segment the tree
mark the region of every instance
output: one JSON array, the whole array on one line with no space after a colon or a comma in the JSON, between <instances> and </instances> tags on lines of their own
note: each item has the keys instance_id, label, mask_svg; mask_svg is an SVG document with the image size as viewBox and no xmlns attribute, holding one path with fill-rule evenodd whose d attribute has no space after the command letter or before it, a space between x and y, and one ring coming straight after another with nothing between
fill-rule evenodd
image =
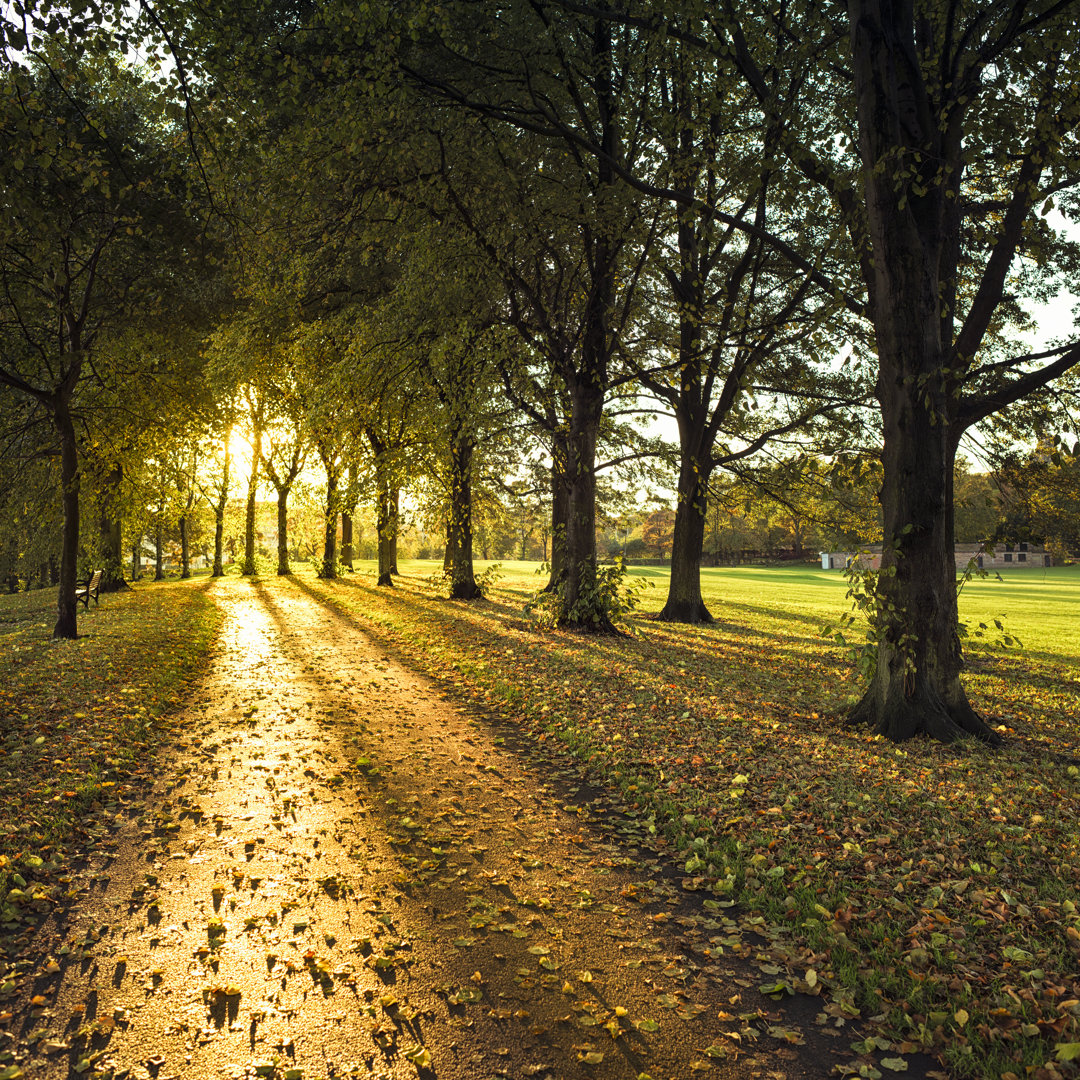
<instances>
[{"instance_id":1,"label":"tree","mask_svg":"<svg viewBox=\"0 0 1080 1080\"><path fill-rule=\"evenodd\" d=\"M478 187L457 157L440 173L449 206L489 258L507 293L507 320L522 339L521 362L504 376L504 392L546 434L552 459L553 528L552 587L557 589L560 622L605 632L614 629L606 612L596 606L596 480L597 450L606 396L624 380L615 370L620 334L633 304L650 230L619 174L646 151L635 120L649 66L640 36L588 11L555 14L546 4L514 3L497 9L459 3L451 20L429 20L430 11L421 3L414 14L424 29L417 42L390 59L410 87L449 107L485 120L465 127L471 139L485 146L483 157L472 154L472 168L480 172ZM404 6L391 19L410 17Z\"/></svg>"},{"instance_id":2,"label":"tree","mask_svg":"<svg viewBox=\"0 0 1080 1080\"><path fill-rule=\"evenodd\" d=\"M228 504L230 485L231 451L230 447L234 410L232 402L227 400L218 402L209 427L208 441L217 451L204 458L204 466L211 466L197 480L201 494L210 506L214 515L214 548L211 576L224 577L224 549L225 515Z\"/></svg>"},{"instance_id":3,"label":"tree","mask_svg":"<svg viewBox=\"0 0 1080 1080\"><path fill-rule=\"evenodd\" d=\"M878 653L875 676L853 716L894 740L923 731L947 742L967 732L990 742L1000 741L970 706L962 686L953 550L953 468L962 432L1080 362L1080 345L1072 344L1043 357L1013 356L988 364L979 355L1007 303L1010 269L1019 254L1045 258L1047 227L1036 214L1043 201L1080 184L1075 158L1080 99L1075 93L1077 51L1063 47L1074 26L1068 4L1024 3L954 6L935 21L919 19L911 8L854 0L850 13L851 47L865 211L864 277L879 359L878 395L884 423L883 480L884 546L879 591ZM1023 132L1019 145L1000 143L1001 131ZM986 199L994 203L992 227L981 226Z\"/></svg>"},{"instance_id":4,"label":"tree","mask_svg":"<svg viewBox=\"0 0 1080 1080\"><path fill-rule=\"evenodd\" d=\"M843 333L842 308L807 268L792 266L759 235L766 227L819 266L835 245L836 217L806 198L807 182L787 167L777 151L791 118L763 110L724 56L710 56L677 35L663 39L650 127L664 151L652 173L641 173L653 187L665 186L664 221L652 261L656 295L648 309L657 327L643 331L657 341L639 362L642 385L672 410L679 433L678 481L669 594L659 617L667 622L711 622L701 594L700 575L710 483L716 469L733 468L781 437L790 438L827 413L851 408L861 393L848 371L831 373L830 336ZM698 38L705 22L688 14L684 30ZM777 63L771 78L780 79L785 64Z\"/></svg>"},{"instance_id":5,"label":"tree","mask_svg":"<svg viewBox=\"0 0 1080 1080\"><path fill-rule=\"evenodd\" d=\"M65 42L39 42L29 65L7 55L0 69L0 186L4 190L5 211L0 222L0 327L0 382L35 401L55 428L61 465L59 482L64 521L57 617L53 637L77 637L75 590L79 544L80 463L77 428L87 386L95 379L91 359L94 347L109 329L135 317L154 318L164 291L178 286L177 257L183 258L189 207L184 200L184 154L173 132L153 114L149 90L109 52L76 54Z\"/></svg>"},{"instance_id":6,"label":"tree","mask_svg":"<svg viewBox=\"0 0 1080 1080\"><path fill-rule=\"evenodd\" d=\"M664 559L670 551L674 534L676 515L671 509L663 508L654 511L648 515L642 523L641 532L641 538L647 549L657 558Z\"/></svg>"},{"instance_id":7,"label":"tree","mask_svg":"<svg viewBox=\"0 0 1080 1080\"><path fill-rule=\"evenodd\" d=\"M1046 544L1059 559L1080 552L1080 457L1065 454L1045 444L1026 454L1013 453L1000 466L997 474L1002 490L1003 516L996 529L996 538L1005 541L1031 541Z\"/></svg>"},{"instance_id":8,"label":"tree","mask_svg":"<svg viewBox=\"0 0 1080 1080\"><path fill-rule=\"evenodd\" d=\"M964 431L1025 397L1080 362L1080 344L1074 342L1035 354L1009 346L1007 326L1025 320L1019 296L1045 294L1051 283L1067 281L1073 247L1039 214L1049 197L1072 216L1079 214L1076 132L1080 101L1074 90L1080 56L1072 45L1076 4L1046 0L893 4L882 0L851 0L845 18L817 10L808 28L784 8L744 16L730 7L708 19L708 29L695 38L688 21L660 16L667 30L731 60L766 113L794 118L778 151L826 198L846 227L850 272L822 273L771 230L720 216L804 268L873 328L877 362L876 393L882 419L884 549L876 593L874 677L851 718L895 740L925 733L947 742L969 733L991 743L1000 739L973 711L962 688L953 548L953 462ZM783 81L772 78L780 55L789 58Z\"/></svg>"}]
</instances>

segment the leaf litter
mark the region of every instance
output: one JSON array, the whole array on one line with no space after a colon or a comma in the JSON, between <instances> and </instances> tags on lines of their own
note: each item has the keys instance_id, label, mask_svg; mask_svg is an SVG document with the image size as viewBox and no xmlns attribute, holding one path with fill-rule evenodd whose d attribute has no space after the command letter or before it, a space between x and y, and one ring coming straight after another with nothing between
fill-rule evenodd
<instances>
[{"instance_id":1,"label":"leaf litter","mask_svg":"<svg viewBox=\"0 0 1080 1080\"><path fill-rule=\"evenodd\" d=\"M220 646L184 708L161 725L152 791L128 785L89 819L108 842L88 846L85 859L10 967L4 1021L11 1038L0 1066L7 1076L170 1077L514 1076L563 1076L669 1076L734 1062L738 1076L820 1077L851 1054L835 1032L849 1017L824 1028L784 1016L783 1004L758 995L759 957L786 967L803 955L781 930L741 919L725 899L698 896L640 823L621 814L595 782L570 763L494 741L487 721L458 706L320 603L309 582L225 580L210 593L225 615ZM831 981L823 967L813 991Z\"/></svg>"}]
</instances>

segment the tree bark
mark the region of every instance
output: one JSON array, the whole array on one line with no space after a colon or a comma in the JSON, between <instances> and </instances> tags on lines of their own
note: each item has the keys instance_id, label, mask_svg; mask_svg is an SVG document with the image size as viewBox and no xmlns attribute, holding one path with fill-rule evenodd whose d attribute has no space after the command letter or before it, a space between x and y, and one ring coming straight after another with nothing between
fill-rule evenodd
<instances>
[{"instance_id":1,"label":"tree bark","mask_svg":"<svg viewBox=\"0 0 1080 1080\"><path fill-rule=\"evenodd\" d=\"M189 523L187 514L181 516L178 523L179 527L181 550L181 579L187 579L191 577L190 562Z\"/></svg>"},{"instance_id":2,"label":"tree bark","mask_svg":"<svg viewBox=\"0 0 1080 1080\"><path fill-rule=\"evenodd\" d=\"M320 576L329 579L337 578L337 534L338 512L337 475L328 469L327 474L327 486L323 558Z\"/></svg>"},{"instance_id":3,"label":"tree bark","mask_svg":"<svg viewBox=\"0 0 1080 1080\"><path fill-rule=\"evenodd\" d=\"M700 570L703 555L709 480L712 468L708 456L695 454L684 441L678 485L678 498L672 543L671 571L668 597L659 617L663 621L692 624L710 623L714 621L703 600L700 581Z\"/></svg>"},{"instance_id":4,"label":"tree bark","mask_svg":"<svg viewBox=\"0 0 1080 1080\"><path fill-rule=\"evenodd\" d=\"M400 575L398 564L398 538L400 522L400 489L393 485L390 490L389 516L390 524L389 572L393 575Z\"/></svg>"},{"instance_id":5,"label":"tree bark","mask_svg":"<svg viewBox=\"0 0 1080 1080\"><path fill-rule=\"evenodd\" d=\"M252 465L249 479L245 518L245 547L242 574L246 576L256 574L255 553L255 527L257 491L261 462L261 424L257 421L253 423L252 438Z\"/></svg>"},{"instance_id":6,"label":"tree bark","mask_svg":"<svg viewBox=\"0 0 1080 1080\"><path fill-rule=\"evenodd\" d=\"M52 635L54 639L77 639L77 603L75 597L79 540L79 495L80 481L76 435L73 422L66 403L58 402L54 407L54 421L58 430L61 452L61 481L63 516L63 530L59 582L57 619Z\"/></svg>"},{"instance_id":7,"label":"tree bark","mask_svg":"<svg viewBox=\"0 0 1080 1080\"><path fill-rule=\"evenodd\" d=\"M596 498L595 455L603 404L602 383L579 380L571 388L572 405L568 437L567 516L565 531L565 560L559 617L560 625L606 633L616 632L610 616L598 603L595 590L597 564L596 551Z\"/></svg>"},{"instance_id":8,"label":"tree bark","mask_svg":"<svg viewBox=\"0 0 1080 1080\"><path fill-rule=\"evenodd\" d=\"M161 518L164 511L162 510L158 512L155 532L155 575L154 580L159 581L164 579L163 558L163 526Z\"/></svg>"},{"instance_id":9,"label":"tree bark","mask_svg":"<svg viewBox=\"0 0 1080 1080\"><path fill-rule=\"evenodd\" d=\"M474 445L472 439L464 436L452 439L450 450L450 471L451 493L447 540L447 555L449 566L451 599L471 600L483 595L475 580L473 558L471 473Z\"/></svg>"},{"instance_id":10,"label":"tree bark","mask_svg":"<svg viewBox=\"0 0 1080 1080\"><path fill-rule=\"evenodd\" d=\"M659 617L666 622L711 623L713 619L701 595L701 559L705 549L705 518L708 508L708 482L713 472L711 449L714 435L708 430L707 416L695 418L685 406L676 409L679 432L679 446L678 503L675 509L675 529L672 538L672 563L671 582L667 588L667 599Z\"/></svg>"},{"instance_id":11,"label":"tree bark","mask_svg":"<svg viewBox=\"0 0 1080 1080\"><path fill-rule=\"evenodd\" d=\"M101 507L99 519L99 540L102 576L100 583L100 592L111 592L123 589L125 585L123 569L122 540L122 517L120 507L120 489L123 477L123 466L117 463L106 475L100 500Z\"/></svg>"},{"instance_id":12,"label":"tree bark","mask_svg":"<svg viewBox=\"0 0 1080 1080\"><path fill-rule=\"evenodd\" d=\"M972 709L959 679L963 661L958 632L951 479L954 455L945 425L936 421L936 408L945 407L940 393L928 409L921 394L913 394L900 371L912 371L912 364L889 364L890 377L883 380L882 406L886 424L882 500L885 522L881 572L877 582L879 631L877 660L870 685L852 714L853 721L867 724L876 732L898 742L922 733L947 743L969 734L996 745L1001 740ZM909 334L902 351L907 361L917 351Z\"/></svg>"},{"instance_id":13,"label":"tree bark","mask_svg":"<svg viewBox=\"0 0 1080 1080\"><path fill-rule=\"evenodd\" d=\"M278 575L284 578L294 571L288 564L288 493L291 489L281 486L278 490Z\"/></svg>"},{"instance_id":14,"label":"tree bark","mask_svg":"<svg viewBox=\"0 0 1080 1080\"><path fill-rule=\"evenodd\" d=\"M377 586L393 586L393 538L392 531L393 525L390 488L385 479L379 478L377 482L377 497L376 518L378 553L378 571Z\"/></svg>"},{"instance_id":15,"label":"tree bark","mask_svg":"<svg viewBox=\"0 0 1080 1080\"><path fill-rule=\"evenodd\" d=\"M348 512L343 510L341 516L342 541L341 546L341 562L351 573L354 569L353 564L354 557L353 546L353 526L352 515Z\"/></svg>"},{"instance_id":16,"label":"tree bark","mask_svg":"<svg viewBox=\"0 0 1080 1080\"><path fill-rule=\"evenodd\" d=\"M277 574L281 576L287 576L291 574L289 560L287 522L287 501L290 490L289 486L281 486L277 492L277 553L278 557Z\"/></svg>"},{"instance_id":17,"label":"tree bark","mask_svg":"<svg viewBox=\"0 0 1080 1080\"><path fill-rule=\"evenodd\" d=\"M224 446L224 454L223 471L217 501L214 505L215 521L214 556L212 577L224 577L223 555L224 551L224 522L227 505L230 474L230 455L228 443L231 431L226 434Z\"/></svg>"},{"instance_id":18,"label":"tree bark","mask_svg":"<svg viewBox=\"0 0 1080 1080\"><path fill-rule=\"evenodd\" d=\"M883 556L877 583L877 654L872 680L851 718L898 742L922 733L947 743L969 734L994 744L1002 741L971 708L959 679L963 656L958 635L952 494L956 436L949 424L953 402L949 386L949 319L941 304L956 276L955 229L942 227L955 214L948 204L946 184L928 176L921 191L896 184L891 163L902 149L916 145L934 171L944 159L955 167L948 188L958 184L962 164L949 150L925 92L909 9L872 0L851 0L851 37L872 269L867 285L879 359L877 394L883 418Z\"/></svg>"},{"instance_id":19,"label":"tree bark","mask_svg":"<svg viewBox=\"0 0 1080 1080\"><path fill-rule=\"evenodd\" d=\"M223 554L224 540L224 506L219 509L215 506L215 525L214 554L212 576L216 578L224 576Z\"/></svg>"}]
</instances>

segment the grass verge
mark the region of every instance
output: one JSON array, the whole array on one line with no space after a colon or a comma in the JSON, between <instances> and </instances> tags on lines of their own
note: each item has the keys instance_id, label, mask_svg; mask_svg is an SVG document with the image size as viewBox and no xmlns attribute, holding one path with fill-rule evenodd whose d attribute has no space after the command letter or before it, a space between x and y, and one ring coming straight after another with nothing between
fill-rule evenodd
<instances>
[{"instance_id":1,"label":"grass verge","mask_svg":"<svg viewBox=\"0 0 1080 1080\"><path fill-rule=\"evenodd\" d=\"M23 932L30 932L71 880L65 869L72 855L84 851L102 825L82 821L87 811L115 806L127 788L138 784L152 759L156 742L156 720L179 702L187 680L199 669L221 621L203 582L137 586L134 591L104 596L79 617L80 639L54 643L49 636L55 616L54 589L0 598L0 953L19 949Z\"/></svg>"},{"instance_id":2,"label":"grass verge","mask_svg":"<svg viewBox=\"0 0 1080 1080\"><path fill-rule=\"evenodd\" d=\"M967 685L975 703L1009 738L1004 750L914 743L897 746L843 726L843 711L856 692L845 659L817 636L820 612L843 598L831 580L790 606L786 589L759 587L754 599L709 597L716 625L697 629L632 619L633 636L603 639L535 629L522 615L522 583L515 581L472 606L438 599L422 577L402 578L395 590L378 589L361 574L347 581L314 586L391 641L414 665L452 686L455 693L534 731L538 740L557 738L617 789L636 813L655 822L686 875L683 887L711 902L737 900L743 922L786 926L794 943L779 971L775 949L761 966L774 995L825 991L818 1022L835 1029L858 1017L879 1034L853 1044L856 1075L881 1076L878 1066L924 1050L937 1055L956 1077L1074 1077L1080 1057L1080 804L1080 702L1076 658L1060 654L1053 640L1027 640L1028 653L1005 656L976 641ZM1041 602L1052 618L1053 595Z\"/></svg>"}]
</instances>

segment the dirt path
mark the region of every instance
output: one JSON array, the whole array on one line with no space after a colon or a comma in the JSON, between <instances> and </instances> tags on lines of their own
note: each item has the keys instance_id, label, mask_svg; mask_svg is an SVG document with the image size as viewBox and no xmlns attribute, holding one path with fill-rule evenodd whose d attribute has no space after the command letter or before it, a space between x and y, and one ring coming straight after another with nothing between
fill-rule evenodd
<instances>
[{"instance_id":1,"label":"dirt path","mask_svg":"<svg viewBox=\"0 0 1080 1080\"><path fill-rule=\"evenodd\" d=\"M107 822L119 842L83 873L88 892L44 928L38 940L56 969L34 989L43 999L17 1023L13 1058L27 1077L277 1077L289 1080L347 1077L653 1077L824 1077L854 1036L840 1015L821 1016L822 1000L801 994L785 1020L755 987L768 981L769 942L740 935L736 924L661 873L654 852L615 840L541 763L504 744L484 722L449 703L435 686L401 667L346 619L325 608L303 583L227 579L212 594L227 613L221 648L175 731L150 797Z\"/></svg>"}]
</instances>

